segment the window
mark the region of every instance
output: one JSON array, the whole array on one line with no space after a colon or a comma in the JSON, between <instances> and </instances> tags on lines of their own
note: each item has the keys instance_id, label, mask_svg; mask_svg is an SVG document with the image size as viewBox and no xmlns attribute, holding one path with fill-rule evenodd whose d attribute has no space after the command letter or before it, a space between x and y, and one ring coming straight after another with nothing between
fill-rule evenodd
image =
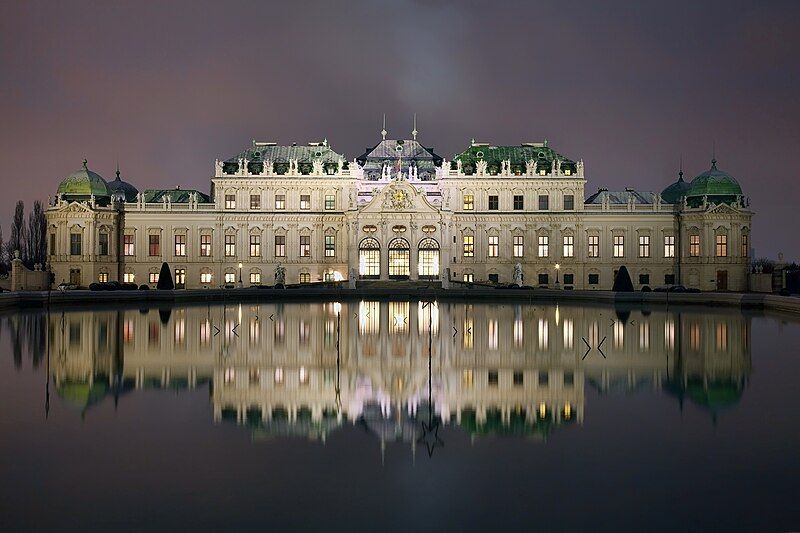
<instances>
[{"instance_id":1,"label":"window","mask_svg":"<svg viewBox=\"0 0 800 533\"><path fill-rule=\"evenodd\" d=\"M574 236L563 236L563 257L570 258L574 257Z\"/></svg>"},{"instance_id":2,"label":"window","mask_svg":"<svg viewBox=\"0 0 800 533\"><path fill-rule=\"evenodd\" d=\"M499 257L499 236L488 236L488 257Z\"/></svg>"},{"instance_id":3,"label":"window","mask_svg":"<svg viewBox=\"0 0 800 533\"><path fill-rule=\"evenodd\" d=\"M212 236L209 234L204 234L200 236L200 257L210 257L212 248L211 239Z\"/></svg>"},{"instance_id":4,"label":"window","mask_svg":"<svg viewBox=\"0 0 800 533\"><path fill-rule=\"evenodd\" d=\"M463 235L463 253L464 257L474 257L474 236L470 235Z\"/></svg>"},{"instance_id":5,"label":"window","mask_svg":"<svg viewBox=\"0 0 800 533\"><path fill-rule=\"evenodd\" d=\"M224 275L224 279L226 284L231 284L236 282L236 276L234 272L226 272Z\"/></svg>"},{"instance_id":6,"label":"window","mask_svg":"<svg viewBox=\"0 0 800 533\"><path fill-rule=\"evenodd\" d=\"M134 256L135 252L134 235L123 235L123 252L125 256Z\"/></svg>"},{"instance_id":7,"label":"window","mask_svg":"<svg viewBox=\"0 0 800 533\"><path fill-rule=\"evenodd\" d=\"M538 236L538 257L549 257L549 236Z\"/></svg>"},{"instance_id":8,"label":"window","mask_svg":"<svg viewBox=\"0 0 800 533\"><path fill-rule=\"evenodd\" d=\"M549 275L546 273L542 273L538 274L538 284L541 285L547 285L549 282Z\"/></svg>"},{"instance_id":9,"label":"window","mask_svg":"<svg viewBox=\"0 0 800 533\"><path fill-rule=\"evenodd\" d=\"M588 235L588 257L592 258L596 258L600 257L599 250L599 235Z\"/></svg>"},{"instance_id":10,"label":"window","mask_svg":"<svg viewBox=\"0 0 800 533\"><path fill-rule=\"evenodd\" d=\"M250 275L250 284L253 285L259 285L261 282L261 273L259 272L251 272Z\"/></svg>"},{"instance_id":11,"label":"window","mask_svg":"<svg viewBox=\"0 0 800 533\"><path fill-rule=\"evenodd\" d=\"M49 236L49 254L51 255L55 255L56 253L56 235L52 232Z\"/></svg>"},{"instance_id":12,"label":"window","mask_svg":"<svg viewBox=\"0 0 800 533\"><path fill-rule=\"evenodd\" d=\"M236 196L233 194L227 194L224 196L225 208L226 209L235 209L236 207Z\"/></svg>"},{"instance_id":13,"label":"window","mask_svg":"<svg viewBox=\"0 0 800 533\"><path fill-rule=\"evenodd\" d=\"M157 272L150 272L149 275L149 283L152 284L157 284L158 282L159 277L159 273Z\"/></svg>"},{"instance_id":14,"label":"window","mask_svg":"<svg viewBox=\"0 0 800 533\"><path fill-rule=\"evenodd\" d=\"M439 245L437 241L431 238L425 238L418 244L418 274L421 279L432 279L439 276Z\"/></svg>"},{"instance_id":15,"label":"window","mask_svg":"<svg viewBox=\"0 0 800 533\"><path fill-rule=\"evenodd\" d=\"M310 236L306 235L304 236L300 236L299 244L300 242L299 255L301 257L310 257Z\"/></svg>"},{"instance_id":16,"label":"window","mask_svg":"<svg viewBox=\"0 0 800 533\"><path fill-rule=\"evenodd\" d=\"M275 235L275 257L285 257L285 253L286 237L283 235Z\"/></svg>"},{"instance_id":17,"label":"window","mask_svg":"<svg viewBox=\"0 0 800 533\"><path fill-rule=\"evenodd\" d=\"M589 274L588 277L588 283L591 285L595 285L599 284L599 274Z\"/></svg>"},{"instance_id":18,"label":"window","mask_svg":"<svg viewBox=\"0 0 800 533\"><path fill-rule=\"evenodd\" d=\"M727 257L728 253L727 252L727 235L716 235L716 257Z\"/></svg>"},{"instance_id":19,"label":"window","mask_svg":"<svg viewBox=\"0 0 800 533\"><path fill-rule=\"evenodd\" d=\"M109 281L109 274L106 272L100 272L98 276L98 282L103 283L105 283Z\"/></svg>"},{"instance_id":20,"label":"window","mask_svg":"<svg viewBox=\"0 0 800 533\"><path fill-rule=\"evenodd\" d=\"M311 206L310 195L306 194L301 194L300 197L300 209L303 210L310 210Z\"/></svg>"},{"instance_id":21,"label":"window","mask_svg":"<svg viewBox=\"0 0 800 533\"><path fill-rule=\"evenodd\" d=\"M126 283L134 283L135 279L135 277L134 273L126 272L127 273L123 273L123 282Z\"/></svg>"},{"instance_id":22,"label":"window","mask_svg":"<svg viewBox=\"0 0 800 533\"><path fill-rule=\"evenodd\" d=\"M373 238L369 237L362 240L359 247L359 275L364 278L380 278L380 244Z\"/></svg>"},{"instance_id":23,"label":"window","mask_svg":"<svg viewBox=\"0 0 800 533\"><path fill-rule=\"evenodd\" d=\"M614 235L613 238L613 257L620 258L624 257L624 235Z\"/></svg>"},{"instance_id":24,"label":"window","mask_svg":"<svg viewBox=\"0 0 800 533\"><path fill-rule=\"evenodd\" d=\"M405 239L398 238L391 240L388 246L388 256L389 278L405 278L409 276L410 272L410 248L408 243Z\"/></svg>"},{"instance_id":25,"label":"window","mask_svg":"<svg viewBox=\"0 0 800 533\"><path fill-rule=\"evenodd\" d=\"M499 208L499 196L497 195L489 195L488 202L488 209L491 210L498 210Z\"/></svg>"},{"instance_id":26,"label":"window","mask_svg":"<svg viewBox=\"0 0 800 533\"><path fill-rule=\"evenodd\" d=\"M671 236L664 236L664 258L675 258L675 237L670 235Z\"/></svg>"},{"instance_id":27,"label":"window","mask_svg":"<svg viewBox=\"0 0 800 533\"><path fill-rule=\"evenodd\" d=\"M285 194L276 194L275 199L275 210L284 210L285 208Z\"/></svg>"},{"instance_id":28,"label":"window","mask_svg":"<svg viewBox=\"0 0 800 533\"><path fill-rule=\"evenodd\" d=\"M235 234L225 235L225 257L232 257L236 255L236 238Z\"/></svg>"},{"instance_id":29,"label":"window","mask_svg":"<svg viewBox=\"0 0 800 533\"><path fill-rule=\"evenodd\" d=\"M185 288L185 278L186 272L184 268L180 268L175 270L175 289L181 289Z\"/></svg>"},{"instance_id":30,"label":"window","mask_svg":"<svg viewBox=\"0 0 800 533\"><path fill-rule=\"evenodd\" d=\"M689 240L689 257L700 257L700 235L690 235Z\"/></svg>"},{"instance_id":31,"label":"window","mask_svg":"<svg viewBox=\"0 0 800 533\"><path fill-rule=\"evenodd\" d=\"M160 235L148 235L148 248L149 256L160 256Z\"/></svg>"},{"instance_id":32,"label":"window","mask_svg":"<svg viewBox=\"0 0 800 533\"><path fill-rule=\"evenodd\" d=\"M646 235L640 235L639 238L639 258L650 258L650 237Z\"/></svg>"},{"instance_id":33,"label":"window","mask_svg":"<svg viewBox=\"0 0 800 533\"><path fill-rule=\"evenodd\" d=\"M744 257L748 257L749 253L749 235L743 232L742 236L741 247L742 245L741 252L741 256Z\"/></svg>"},{"instance_id":34,"label":"window","mask_svg":"<svg viewBox=\"0 0 800 533\"><path fill-rule=\"evenodd\" d=\"M564 210L574 210L574 195L570 194L566 194L568 195L564 195Z\"/></svg>"},{"instance_id":35,"label":"window","mask_svg":"<svg viewBox=\"0 0 800 533\"><path fill-rule=\"evenodd\" d=\"M186 256L186 235L175 235L175 257L181 257Z\"/></svg>"},{"instance_id":36,"label":"window","mask_svg":"<svg viewBox=\"0 0 800 533\"><path fill-rule=\"evenodd\" d=\"M335 199L335 195L331 194L327 195L325 195L325 200L324 207L325 205L325 210L335 210L335 203L336 205Z\"/></svg>"},{"instance_id":37,"label":"window","mask_svg":"<svg viewBox=\"0 0 800 533\"><path fill-rule=\"evenodd\" d=\"M489 274L488 277L489 281L493 283L499 283L499 274L493 273L494 274Z\"/></svg>"},{"instance_id":38,"label":"window","mask_svg":"<svg viewBox=\"0 0 800 533\"><path fill-rule=\"evenodd\" d=\"M204 272L200 274L200 280L201 284L208 284L212 282L212 274L209 272Z\"/></svg>"},{"instance_id":39,"label":"window","mask_svg":"<svg viewBox=\"0 0 800 533\"><path fill-rule=\"evenodd\" d=\"M674 285L675 283L675 274L665 274L664 279L664 283L667 285Z\"/></svg>"},{"instance_id":40,"label":"window","mask_svg":"<svg viewBox=\"0 0 800 533\"><path fill-rule=\"evenodd\" d=\"M522 195L514 195L513 198L513 209L516 210L523 210L524 208L524 196Z\"/></svg>"},{"instance_id":41,"label":"window","mask_svg":"<svg viewBox=\"0 0 800 533\"><path fill-rule=\"evenodd\" d=\"M639 284L642 285L650 285L649 274L640 274L639 277Z\"/></svg>"},{"instance_id":42,"label":"window","mask_svg":"<svg viewBox=\"0 0 800 533\"><path fill-rule=\"evenodd\" d=\"M474 210L474 195L470 194L465 194L463 198L463 210L468 211L470 211Z\"/></svg>"},{"instance_id":43,"label":"window","mask_svg":"<svg viewBox=\"0 0 800 533\"><path fill-rule=\"evenodd\" d=\"M335 257L336 253L335 246L335 235L324 235L324 247L325 257Z\"/></svg>"},{"instance_id":44,"label":"window","mask_svg":"<svg viewBox=\"0 0 800 533\"><path fill-rule=\"evenodd\" d=\"M260 194L251 194L250 197L250 209L256 210L261 208L261 198Z\"/></svg>"},{"instance_id":45,"label":"window","mask_svg":"<svg viewBox=\"0 0 800 533\"><path fill-rule=\"evenodd\" d=\"M249 247L250 257L261 257L261 247L260 249L261 241L261 236L258 234L251 234L250 237Z\"/></svg>"},{"instance_id":46,"label":"window","mask_svg":"<svg viewBox=\"0 0 800 533\"><path fill-rule=\"evenodd\" d=\"M538 200L539 206L539 210L548 210L549 208L549 195L540 195Z\"/></svg>"},{"instance_id":47,"label":"window","mask_svg":"<svg viewBox=\"0 0 800 533\"><path fill-rule=\"evenodd\" d=\"M108 233L99 233L99 256L107 256L109 247L109 237Z\"/></svg>"},{"instance_id":48,"label":"window","mask_svg":"<svg viewBox=\"0 0 800 533\"><path fill-rule=\"evenodd\" d=\"M463 274L463 281L467 283L472 283L474 280L474 275L471 273L467 273Z\"/></svg>"},{"instance_id":49,"label":"window","mask_svg":"<svg viewBox=\"0 0 800 533\"><path fill-rule=\"evenodd\" d=\"M516 235L518 236L513 236L513 257L520 257L520 258L524 256L524 236L520 235Z\"/></svg>"},{"instance_id":50,"label":"window","mask_svg":"<svg viewBox=\"0 0 800 533\"><path fill-rule=\"evenodd\" d=\"M574 282L574 274L569 273L565 273L563 276L563 283L566 285L572 285Z\"/></svg>"},{"instance_id":51,"label":"window","mask_svg":"<svg viewBox=\"0 0 800 533\"><path fill-rule=\"evenodd\" d=\"M299 278L299 282L302 283L310 283L311 281L311 277L310 273L300 273Z\"/></svg>"}]
</instances>

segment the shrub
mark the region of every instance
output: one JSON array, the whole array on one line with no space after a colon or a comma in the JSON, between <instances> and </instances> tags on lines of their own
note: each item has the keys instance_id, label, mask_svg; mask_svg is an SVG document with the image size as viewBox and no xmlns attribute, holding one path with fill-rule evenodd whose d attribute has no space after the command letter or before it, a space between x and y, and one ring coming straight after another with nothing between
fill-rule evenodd
<instances>
[{"instance_id":1,"label":"shrub","mask_svg":"<svg viewBox=\"0 0 800 533\"><path fill-rule=\"evenodd\" d=\"M138 287L139 290L150 290L150 289L149 285L145 284L143 284Z\"/></svg>"},{"instance_id":2,"label":"shrub","mask_svg":"<svg viewBox=\"0 0 800 533\"><path fill-rule=\"evenodd\" d=\"M157 290L172 290L175 288L170 268L168 263L164 262L161 268L157 285Z\"/></svg>"},{"instance_id":3,"label":"shrub","mask_svg":"<svg viewBox=\"0 0 800 533\"><path fill-rule=\"evenodd\" d=\"M634 290L633 284L631 278L627 269L625 266L621 266L616 275L613 285L612 290L618 292L633 292Z\"/></svg>"}]
</instances>

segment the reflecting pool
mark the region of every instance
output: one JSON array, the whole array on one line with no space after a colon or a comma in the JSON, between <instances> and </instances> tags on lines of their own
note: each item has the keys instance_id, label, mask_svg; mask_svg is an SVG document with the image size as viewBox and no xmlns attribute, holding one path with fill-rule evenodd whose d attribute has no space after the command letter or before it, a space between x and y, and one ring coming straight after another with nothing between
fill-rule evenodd
<instances>
[{"instance_id":1,"label":"reflecting pool","mask_svg":"<svg viewBox=\"0 0 800 533\"><path fill-rule=\"evenodd\" d=\"M0 316L0 527L6 530L65 527L86 529L249 528L334 530L659 529L791 530L800 527L800 411L796 403L800 365L800 325L785 318L718 309L589 307L564 305L383 301L192 306L171 308L28 311Z\"/></svg>"}]
</instances>

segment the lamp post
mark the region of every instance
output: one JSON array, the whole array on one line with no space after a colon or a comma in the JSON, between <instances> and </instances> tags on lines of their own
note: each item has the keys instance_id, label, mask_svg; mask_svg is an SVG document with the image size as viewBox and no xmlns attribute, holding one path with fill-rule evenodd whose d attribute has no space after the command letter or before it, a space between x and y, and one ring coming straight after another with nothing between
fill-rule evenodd
<instances>
[{"instance_id":1,"label":"lamp post","mask_svg":"<svg viewBox=\"0 0 800 533\"><path fill-rule=\"evenodd\" d=\"M243 265L240 261L238 264L239 272L238 287L241 288L243 287L242 275L242 271Z\"/></svg>"},{"instance_id":2,"label":"lamp post","mask_svg":"<svg viewBox=\"0 0 800 533\"><path fill-rule=\"evenodd\" d=\"M557 290L559 287L559 276L560 266L562 266L558 263L555 264L556 276L556 280L555 282Z\"/></svg>"}]
</instances>

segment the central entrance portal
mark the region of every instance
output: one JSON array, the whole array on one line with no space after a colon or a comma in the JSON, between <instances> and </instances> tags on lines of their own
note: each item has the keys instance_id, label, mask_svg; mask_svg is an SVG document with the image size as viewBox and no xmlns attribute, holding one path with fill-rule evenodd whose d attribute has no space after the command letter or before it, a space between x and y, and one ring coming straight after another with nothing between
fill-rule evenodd
<instances>
[{"instance_id":1,"label":"central entrance portal","mask_svg":"<svg viewBox=\"0 0 800 533\"><path fill-rule=\"evenodd\" d=\"M389 254L388 258L389 274L389 279L408 279L410 272L410 248L409 244L405 239L399 238L395 238L389 244L388 248Z\"/></svg>"}]
</instances>

